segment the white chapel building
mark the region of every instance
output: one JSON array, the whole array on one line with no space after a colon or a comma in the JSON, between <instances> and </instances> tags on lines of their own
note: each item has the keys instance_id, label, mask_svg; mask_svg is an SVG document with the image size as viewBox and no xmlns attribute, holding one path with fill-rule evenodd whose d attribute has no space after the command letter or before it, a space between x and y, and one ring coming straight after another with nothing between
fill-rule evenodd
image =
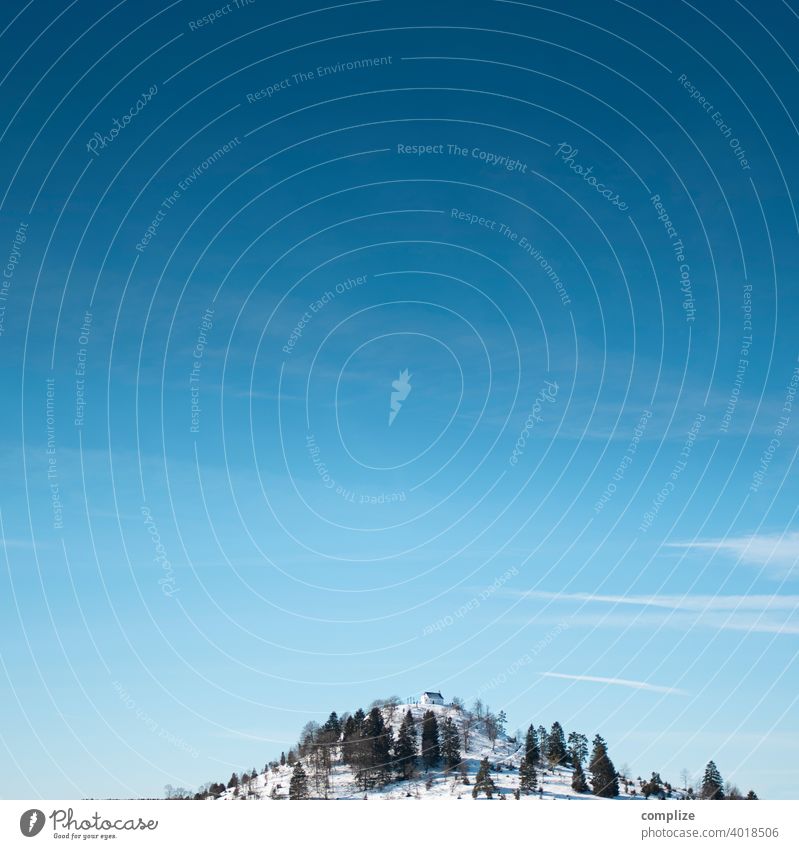
<instances>
[{"instance_id":1,"label":"white chapel building","mask_svg":"<svg viewBox=\"0 0 799 849\"><path fill-rule=\"evenodd\" d=\"M424 705L434 704L437 705L444 705L444 699L440 692L431 691L427 691L421 694L420 703Z\"/></svg>"}]
</instances>

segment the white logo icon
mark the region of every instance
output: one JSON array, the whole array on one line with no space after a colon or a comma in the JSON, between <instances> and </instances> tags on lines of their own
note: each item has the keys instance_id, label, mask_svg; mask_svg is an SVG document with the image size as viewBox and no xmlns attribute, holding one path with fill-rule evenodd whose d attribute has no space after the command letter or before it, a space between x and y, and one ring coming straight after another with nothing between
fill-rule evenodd
<instances>
[{"instance_id":1,"label":"white logo icon","mask_svg":"<svg viewBox=\"0 0 799 849\"><path fill-rule=\"evenodd\" d=\"M394 390L391 394L391 400L390 404L391 410L389 416L389 425L390 427L401 408L401 402L406 400L411 390L410 375L406 368L400 374L398 379L392 382L392 387Z\"/></svg>"}]
</instances>

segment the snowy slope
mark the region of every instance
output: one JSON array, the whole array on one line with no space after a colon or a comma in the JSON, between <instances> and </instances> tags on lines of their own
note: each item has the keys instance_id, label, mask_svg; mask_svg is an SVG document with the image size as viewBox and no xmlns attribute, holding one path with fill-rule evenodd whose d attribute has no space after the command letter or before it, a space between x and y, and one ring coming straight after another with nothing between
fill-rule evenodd
<instances>
[{"instance_id":1,"label":"snowy slope","mask_svg":"<svg viewBox=\"0 0 799 849\"><path fill-rule=\"evenodd\" d=\"M524 753L523 739L514 743L507 735L499 734L494 747L482 729L472 728L468 751L461 750L470 784L466 785L459 773L447 773L442 767L426 771L421 765L415 778L392 781L384 786L371 788L365 792L357 786L353 772L335 752L328 799L472 799L472 790L481 759L487 757L491 766L491 776L497 788L495 797L513 801L513 794L519 785L519 766ZM293 767L286 765L262 775L234 790L227 790L219 799L224 800L263 799L287 799ZM544 791L520 797L529 800L576 800L605 801L589 793L580 794L571 789L572 769L559 767L553 770L548 768L537 769L538 787ZM424 713L429 709L435 713L440 729L447 717L451 717L462 733L464 713L450 706L404 704L393 708L382 708L384 721L391 726L396 736L403 718L409 708L419 730ZM636 796L625 795L623 788L618 799L643 800L639 790ZM683 794L675 790L672 798L681 798ZM309 765L302 761L306 771L310 773ZM586 776L590 784L590 773L586 768Z\"/></svg>"}]
</instances>

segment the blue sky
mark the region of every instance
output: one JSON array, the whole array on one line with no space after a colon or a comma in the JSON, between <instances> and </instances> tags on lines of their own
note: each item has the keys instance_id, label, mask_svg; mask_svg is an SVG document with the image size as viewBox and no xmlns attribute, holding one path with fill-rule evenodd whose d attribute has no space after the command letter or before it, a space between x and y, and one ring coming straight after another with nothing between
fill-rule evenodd
<instances>
[{"instance_id":1,"label":"blue sky","mask_svg":"<svg viewBox=\"0 0 799 849\"><path fill-rule=\"evenodd\" d=\"M0 792L4 797L152 796L167 782L192 786L258 765L288 747L305 721L433 687L506 710L512 727L543 723L606 736L614 762L672 779L714 758L724 777L771 799L797 796L797 452L796 189L795 4L704 6L565 2L552 11L522 3L354 3L327 7L258 1L248 5L43 3L4 9L0 26L7 67L2 83L2 329L3 395L0 731L4 753ZM410 385L390 426L392 385L407 368Z\"/></svg>"}]
</instances>

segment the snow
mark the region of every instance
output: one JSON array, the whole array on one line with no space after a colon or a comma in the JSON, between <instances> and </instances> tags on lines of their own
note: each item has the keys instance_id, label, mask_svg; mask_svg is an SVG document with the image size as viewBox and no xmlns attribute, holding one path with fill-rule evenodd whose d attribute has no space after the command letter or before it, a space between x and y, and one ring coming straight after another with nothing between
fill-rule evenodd
<instances>
[{"instance_id":1,"label":"snow","mask_svg":"<svg viewBox=\"0 0 799 849\"><path fill-rule=\"evenodd\" d=\"M443 767L426 770L420 765L415 776L407 780L398 780L363 791L356 783L354 773L335 753L327 799L402 799L411 800L472 799L472 791L481 759L487 757L491 766L490 773L496 787L495 801L502 796L509 801L515 801L513 793L519 786L519 768L524 752L524 739L514 742L506 735L500 734L493 745L481 727L473 727L470 734L468 751L464 751L462 731L466 713L448 705L414 704L382 708L385 724L391 726L395 737L406 713L409 709L417 726L417 745L421 735L421 721L428 709L436 715L440 730L446 718L451 716L461 734L461 753L466 766L470 785L465 785L459 772L447 774ZM574 791L571 786L573 771L568 767L537 768L538 785L543 791L521 796L521 800L532 801L560 800L611 801L589 793L581 794ZM285 765L241 786L237 796L231 788L218 798L227 801L249 799L287 799L293 766ZM615 800L645 801L636 782L637 796L627 795L620 781L621 795ZM312 798L320 798L314 791L310 767L301 759L308 775ZM683 798L681 791L674 790L672 798ZM590 772L585 768L586 777L590 785ZM486 798L481 794L478 800L482 801Z\"/></svg>"}]
</instances>

